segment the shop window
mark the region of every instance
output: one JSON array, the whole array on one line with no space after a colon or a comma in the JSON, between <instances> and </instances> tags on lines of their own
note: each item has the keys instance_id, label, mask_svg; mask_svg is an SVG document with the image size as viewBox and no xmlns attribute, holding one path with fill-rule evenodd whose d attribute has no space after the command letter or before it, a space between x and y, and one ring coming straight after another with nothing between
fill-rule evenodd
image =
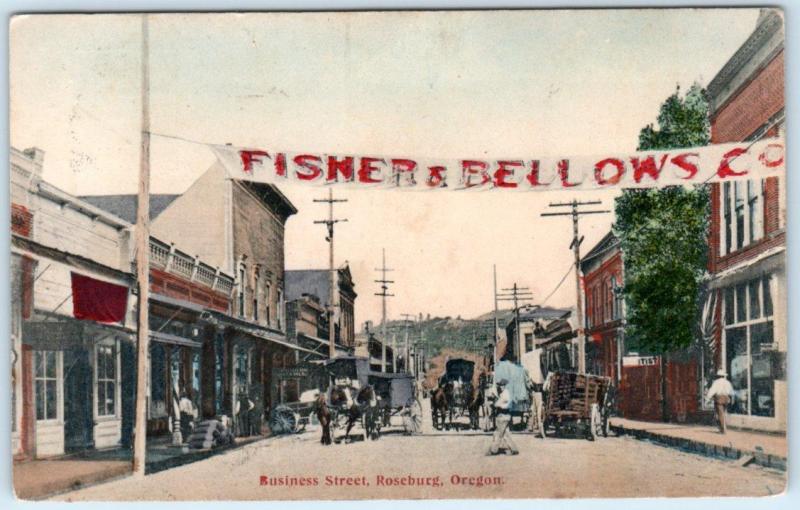
<instances>
[{"instance_id":1,"label":"shop window","mask_svg":"<svg viewBox=\"0 0 800 510\"><path fill-rule=\"evenodd\" d=\"M58 418L58 404L59 400L58 395L59 390L58 385L59 368L58 363L59 353L56 351L35 351L35 374L36 420L54 420Z\"/></svg>"},{"instance_id":2,"label":"shop window","mask_svg":"<svg viewBox=\"0 0 800 510\"><path fill-rule=\"evenodd\" d=\"M776 359L772 316L773 310L770 286L771 276L766 276L745 282L724 289L724 343L726 367L735 391L735 398L731 411L738 414L772 417L775 415L774 398L774 381L778 376L779 367Z\"/></svg>"},{"instance_id":3,"label":"shop window","mask_svg":"<svg viewBox=\"0 0 800 510\"><path fill-rule=\"evenodd\" d=\"M117 385L117 350L114 344L101 344L96 346L95 352L96 380L97 410L97 416L115 416L117 405L116 391Z\"/></svg>"},{"instance_id":4,"label":"shop window","mask_svg":"<svg viewBox=\"0 0 800 510\"><path fill-rule=\"evenodd\" d=\"M159 418L167 416L166 395L166 352L163 344L156 342L152 342L150 348L150 418Z\"/></svg>"}]
</instances>

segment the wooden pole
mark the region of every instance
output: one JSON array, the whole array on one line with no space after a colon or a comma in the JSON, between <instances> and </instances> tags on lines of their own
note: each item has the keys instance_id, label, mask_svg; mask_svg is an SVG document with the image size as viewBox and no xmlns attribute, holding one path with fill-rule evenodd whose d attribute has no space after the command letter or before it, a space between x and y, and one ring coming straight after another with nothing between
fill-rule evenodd
<instances>
[{"instance_id":1,"label":"wooden pole","mask_svg":"<svg viewBox=\"0 0 800 510\"><path fill-rule=\"evenodd\" d=\"M573 240L573 248L575 271L576 299L576 317L578 325L578 374L586 374L586 356L585 347L586 341L584 328L585 324L583 312L582 302L580 274L580 243L578 227L578 203L574 200L572 204Z\"/></svg>"},{"instance_id":2,"label":"wooden pole","mask_svg":"<svg viewBox=\"0 0 800 510\"><path fill-rule=\"evenodd\" d=\"M136 233L136 260L138 295L137 346L137 372L134 432L133 464L132 468L134 476L143 477L145 473L146 449L146 408L147 364L149 341L149 194L150 137L149 100L149 37L148 14L142 14L141 78L141 99L142 103L140 169L138 193Z\"/></svg>"},{"instance_id":3,"label":"wooden pole","mask_svg":"<svg viewBox=\"0 0 800 510\"><path fill-rule=\"evenodd\" d=\"M329 191L328 203L329 205L329 221L328 225L329 235L329 262L330 278L329 283L330 287L329 298L329 358L332 359L336 356L335 347L335 301L336 291L335 287L337 279L335 274L334 251L334 238L333 197L332 188Z\"/></svg>"}]
</instances>

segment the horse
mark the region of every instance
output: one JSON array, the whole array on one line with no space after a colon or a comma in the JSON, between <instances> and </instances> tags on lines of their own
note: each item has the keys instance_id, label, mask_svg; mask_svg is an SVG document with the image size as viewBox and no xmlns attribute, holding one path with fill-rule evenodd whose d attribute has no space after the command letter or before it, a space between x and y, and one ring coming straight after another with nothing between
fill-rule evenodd
<instances>
[{"instance_id":1,"label":"horse","mask_svg":"<svg viewBox=\"0 0 800 510\"><path fill-rule=\"evenodd\" d=\"M471 384L471 392L469 400L467 404L467 408L469 415L470 426L473 430L477 430L480 428L479 423L479 417L480 411L484 404L485 400L485 375L481 374L477 379L478 379L476 384Z\"/></svg>"},{"instance_id":2,"label":"horse","mask_svg":"<svg viewBox=\"0 0 800 510\"><path fill-rule=\"evenodd\" d=\"M330 445L332 441L330 429L331 421L331 413L328 407L324 393L320 393L315 402L315 410L317 418L322 428L321 444L326 445Z\"/></svg>"},{"instance_id":3,"label":"horse","mask_svg":"<svg viewBox=\"0 0 800 510\"><path fill-rule=\"evenodd\" d=\"M331 390L331 404L338 407L344 405L347 412L347 422L345 434L345 442L349 442L349 434L353 426L358 422L362 415L365 417L365 439L377 439L378 432L377 407L377 401L375 392L372 386L368 385L358 391L355 399L350 400L344 388L336 387Z\"/></svg>"},{"instance_id":4,"label":"horse","mask_svg":"<svg viewBox=\"0 0 800 510\"><path fill-rule=\"evenodd\" d=\"M432 392L430 399L431 399L432 418L434 428L442 429L443 428L449 429L453 421L453 407L455 389L452 382L448 381L443 385L441 385ZM450 420L448 425L445 418L449 415ZM441 422L437 428L437 417Z\"/></svg>"}]
</instances>

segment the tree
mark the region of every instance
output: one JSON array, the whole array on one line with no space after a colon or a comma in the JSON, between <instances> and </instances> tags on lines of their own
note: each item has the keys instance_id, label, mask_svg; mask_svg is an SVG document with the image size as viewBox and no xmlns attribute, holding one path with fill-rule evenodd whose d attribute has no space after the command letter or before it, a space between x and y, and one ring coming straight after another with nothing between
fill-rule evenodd
<instances>
[{"instance_id":1,"label":"tree","mask_svg":"<svg viewBox=\"0 0 800 510\"><path fill-rule=\"evenodd\" d=\"M699 318L698 298L706 268L707 238L710 207L708 188L701 185L693 188L675 187L625 190L615 203L616 221L614 228L625 258L624 293L626 301L626 337L632 340L640 350L655 354L668 354L685 348L692 344ZM642 129L639 136L639 150L670 149L706 145L709 141L708 103L703 89L695 83L682 98L679 87L661 106L658 118L658 130L651 124Z\"/></svg>"}]
</instances>

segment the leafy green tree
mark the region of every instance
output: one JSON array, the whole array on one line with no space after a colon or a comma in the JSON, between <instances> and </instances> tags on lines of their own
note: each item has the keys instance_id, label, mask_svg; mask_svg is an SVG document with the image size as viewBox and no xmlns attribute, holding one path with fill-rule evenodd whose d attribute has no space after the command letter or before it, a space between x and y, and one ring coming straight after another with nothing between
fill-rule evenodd
<instances>
[{"instance_id":1,"label":"leafy green tree","mask_svg":"<svg viewBox=\"0 0 800 510\"><path fill-rule=\"evenodd\" d=\"M708 219L710 212L708 188L702 185L691 188L671 187L656 189L628 189L616 200L614 232L619 239L625 263L624 290L626 305L626 337L631 340L628 345L652 354L669 354L692 345L699 318L698 298L706 268ZM703 88L694 84L682 98L679 89L662 104L658 118L658 129L648 124L639 134L639 150L670 149L706 145L709 141L708 105Z\"/></svg>"}]
</instances>

